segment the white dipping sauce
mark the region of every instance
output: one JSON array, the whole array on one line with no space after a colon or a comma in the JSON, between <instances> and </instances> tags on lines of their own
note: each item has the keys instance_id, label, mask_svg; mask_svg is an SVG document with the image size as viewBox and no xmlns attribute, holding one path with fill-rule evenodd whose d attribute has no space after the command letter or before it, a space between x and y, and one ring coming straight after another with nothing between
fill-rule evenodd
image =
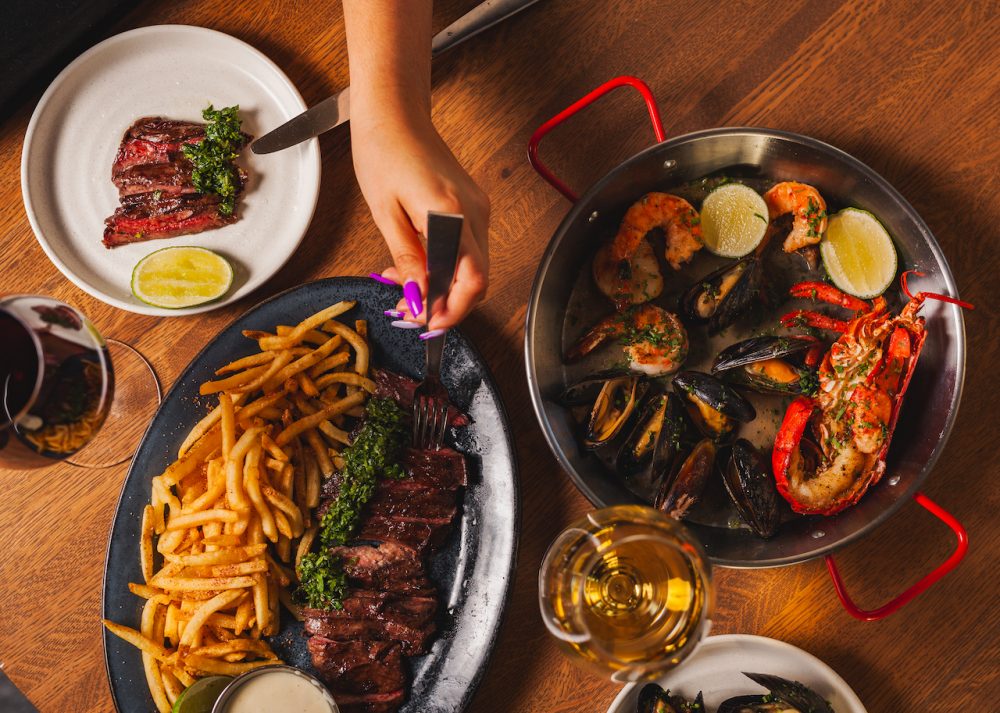
<instances>
[{"instance_id":1,"label":"white dipping sauce","mask_svg":"<svg viewBox=\"0 0 1000 713\"><path fill-rule=\"evenodd\" d=\"M286 670L274 670L249 678L237 687L224 709L225 713L274 713L278 711L285 713L330 713L336 709L330 702L329 694L309 679Z\"/></svg>"}]
</instances>

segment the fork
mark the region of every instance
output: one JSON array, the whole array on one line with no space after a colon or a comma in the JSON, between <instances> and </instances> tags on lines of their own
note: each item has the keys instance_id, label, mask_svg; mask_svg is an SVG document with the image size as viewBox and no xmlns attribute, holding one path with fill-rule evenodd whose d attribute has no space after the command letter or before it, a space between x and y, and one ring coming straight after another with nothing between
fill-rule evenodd
<instances>
[{"instance_id":1,"label":"fork","mask_svg":"<svg viewBox=\"0 0 1000 713\"><path fill-rule=\"evenodd\" d=\"M426 355L424 380L415 389L413 403L413 446L419 449L441 449L447 427L449 402L448 394L440 379L440 369L447 333L426 339ZM456 266L464 216L444 213L428 212L427 245L428 291L426 302L427 320L429 325L433 313L444 304L453 279Z\"/></svg>"}]
</instances>

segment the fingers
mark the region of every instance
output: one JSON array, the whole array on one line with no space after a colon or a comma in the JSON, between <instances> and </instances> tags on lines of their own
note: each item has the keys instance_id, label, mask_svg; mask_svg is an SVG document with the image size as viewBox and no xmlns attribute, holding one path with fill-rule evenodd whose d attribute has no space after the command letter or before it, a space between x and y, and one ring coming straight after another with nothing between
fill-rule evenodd
<instances>
[{"instance_id":1,"label":"fingers","mask_svg":"<svg viewBox=\"0 0 1000 713\"><path fill-rule=\"evenodd\" d=\"M473 231L468 227L463 236L463 244L454 280L443 309L435 312L428 327L433 330L450 328L461 322L485 295L488 287L488 253L482 250L479 242L473 238Z\"/></svg>"},{"instance_id":2,"label":"fingers","mask_svg":"<svg viewBox=\"0 0 1000 713\"><path fill-rule=\"evenodd\" d=\"M421 317L424 312L423 300L427 287L426 264L426 253L417 232L400 205L396 205L387 215L377 216L375 222L384 236L395 265L384 272L384 276L396 281L404 287L404 301L414 316Z\"/></svg>"}]
</instances>

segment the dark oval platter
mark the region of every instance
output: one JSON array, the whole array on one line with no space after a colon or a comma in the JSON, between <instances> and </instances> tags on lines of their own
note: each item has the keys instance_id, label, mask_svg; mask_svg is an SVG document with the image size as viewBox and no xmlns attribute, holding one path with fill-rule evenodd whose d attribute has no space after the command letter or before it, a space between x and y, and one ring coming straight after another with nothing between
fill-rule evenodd
<instances>
[{"instance_id":1,"label":"dark oval platter","mask_svg":"<svg viewBox=\"0 0 1000 713\"><path fill-rule=\"evenodd\" d=\"M468 456L469 476L462 511L447 544L431 558L431 575L439 591L438 635L429 654L409 659L411 686L402 713L450 713L465 710L487 666L510 591L519 529L519 506L515 458L508 420L495 383L482 357L457 329L449 332L441 377L454 403L471 416L472 424L449 434L451 445ZM199 397L198 388L220 366L256 350L255 343L242 336L242 330L273 330L277 324L293 324L339 300L357 300L357 306L344 317L367 320L374 364L417 379L423 374L423 347L414 330L393 329L382 311L396 306L401 291L365 278L330 278L295 287L255 306L225 329L196 356L167 395L143 437L124 482L110 534L103 587L103 617L138 629L142 600L129 592L127 582L142 582L138 557L140 516L151 495L151 479L172 462L185 435L209 409L210 397ZM114 704L121 713L145 712L156 709L146 687L139 651L105 631L104 642L107 671ZM277 653L288 663L313 672L301 624L283 610L281 632L270 640Z\"/></svg>"}]
</instances>

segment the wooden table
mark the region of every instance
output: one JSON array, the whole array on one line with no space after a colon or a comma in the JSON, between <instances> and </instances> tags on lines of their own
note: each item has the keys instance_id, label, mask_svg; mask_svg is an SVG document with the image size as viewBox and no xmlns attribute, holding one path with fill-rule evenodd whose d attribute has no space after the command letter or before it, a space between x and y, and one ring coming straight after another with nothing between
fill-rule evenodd
<instances>
[{"instance_id":1,"label":"wooden table","mask_svg":"<svg viewBox=\"0 0 1000 713\"><path fill-rule=\"evenodd\" d=\"M591 507L555 464L530 413L521 349L526 299L541 251L569 206L528 167L524 149L532 129L599 83L624 72L642 76L657 94L670 135L727 124L775 127L818 137L862 159L894 184L926 219L950 262L963 295L979 308L968 316L968 368L964 401L956 427L925 491L962 520L969 530L972 550L960 568L894 617L877 624L854 621L838 605L822 562L758 571L718 570L714 633L744 632L784 639L822 658L845 678L872 712L991 708L999 695L995 555L1000 544L996 420L997 251L1000 84L1000 12L995 2L851 2L790 0L784 3L629 0L548 0L435 62L435 120L457 155L493 200L492 281L489 299L463 327L489 360L514 421L524 507L518 575L492 665L472 705L475 711L604 711L618 687L575 670L560 654L538 621L535 577L543 551L559 529ZM100 593L107 534L126 467L87 472L65 466L30 472L0 472L0 657L9 676L42 711L111 711L100 639ZM155 319L112 309L76 289L49 263L35 240L21 206L18 169L22 140L37 94L0 125L0 256L5 292L41 292L67 300L88 313L105 334L127 340L151 358L165 386L221 328L256 301L297 283L329 275L365 274L390 260L353 178L346 126L322 136L323 182L317 217L298 253L264 288L238 304L195 318ZM232 34L260 48L285 70L311 105L347 84L347 62L340 3L195 1L143 4L106 33L165 22L203 25ZM877 533L837 555L846 579L863 604L878 605L942 560L955 545L949 532L919 508L909 504ZM552 166L575 186L583 186L650 142L651 134L637 97L622 93L553 134L545 147ZM438 3L437 28L475 4L471 0Z\"/></svg>"}]
</instances>

